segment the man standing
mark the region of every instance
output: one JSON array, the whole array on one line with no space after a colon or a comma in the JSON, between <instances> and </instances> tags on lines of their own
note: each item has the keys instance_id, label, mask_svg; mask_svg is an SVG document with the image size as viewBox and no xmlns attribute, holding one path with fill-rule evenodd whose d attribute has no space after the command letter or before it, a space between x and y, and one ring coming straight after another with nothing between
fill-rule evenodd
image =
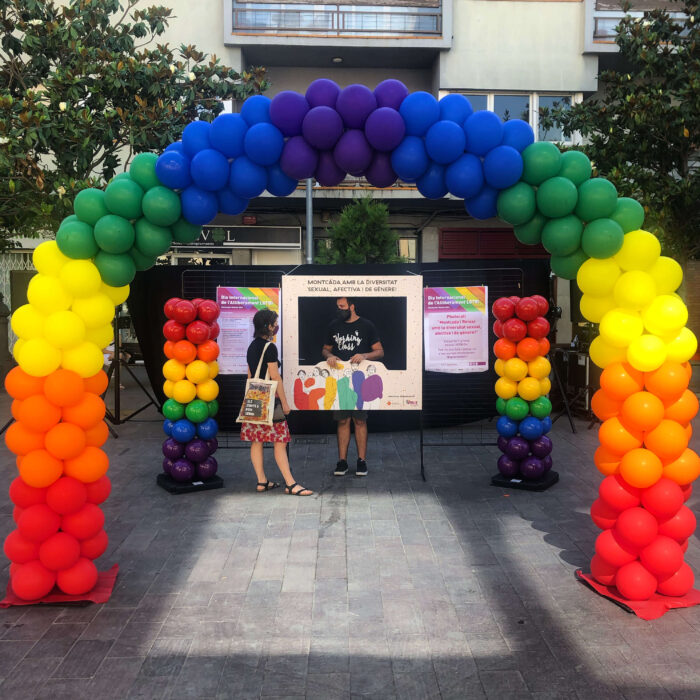
<instances>
[{"instance_id":1,"label":"man standing","mask_svg":"<svg viewBox=\"0 0 700 700\"><path fill-rule=\"evenodd\" d=\"M339 296L336 301L337 317L329 326L325 343L322 350L322 355L330 367L336 368L339 362L359 363L366 360L379 360L385 355L375 325L370 321L357 315L354 299ZM357 410L334 410L334 418L337 422L338 461L334 474L338 476L344 476L348 470L347 455L351 431L351 419L354 424L358 457L356 471L357 476L367 476L366 452L368 431L367 426L367 411Z\"/></svg>"}]
</instances>

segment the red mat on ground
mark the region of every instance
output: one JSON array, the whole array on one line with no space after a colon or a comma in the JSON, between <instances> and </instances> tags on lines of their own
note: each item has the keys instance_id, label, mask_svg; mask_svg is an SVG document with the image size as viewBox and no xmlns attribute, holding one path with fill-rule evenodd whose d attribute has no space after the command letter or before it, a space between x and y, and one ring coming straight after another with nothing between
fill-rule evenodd
<instances>
[{"instance_id":1,"label":"red mat on ground","mask_svg":"<svg viewBox=\"0 0 700 700\"><path fill-rule=\"evenodd\" d=\"M55 589L42 599L31 601L24 600L16 596L8 583L6 598L0 602L0 608L7 608L13 606L44 604L53 604L82 602L103 603L107 602L111 596L115 583L119 568L118 564L114 564L108 571L98 573L97 583L93 589L87 593L80 595L69 595Z\"/></svg>"},{"instance_id":2,"label":"red mat on ground","mask_svg":"<svg viewBox=\"0 0 700 700\"><path fill-rule=\"evenodd\" d=\"M611 600L627 611L632 613L645 620L652 620L662 617L668 610L692 607L700 604L700 591L695 589L682 597L672 597L655 594L648 600L642 601L632 601L622 597L616 587L599 584L590 574L585 574L580 570L576 570L576 577L600 595Z\"/></svg>"}]
</instances>

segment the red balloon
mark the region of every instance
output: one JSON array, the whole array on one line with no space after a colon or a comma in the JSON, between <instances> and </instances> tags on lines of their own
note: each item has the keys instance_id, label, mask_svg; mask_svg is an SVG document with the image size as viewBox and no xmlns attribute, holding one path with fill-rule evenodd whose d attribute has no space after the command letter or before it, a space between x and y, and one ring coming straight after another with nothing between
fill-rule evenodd
<instances>
[{"instance_id":1,"label":"red balloon","mask_svg":"<svg viewBox=\"0 0 700 700\"><path fill-rule=\"evenodd\" d=\"M182 300L175 305L172 312L172 318L178 322L185 325L195 320L197 313L197 309L190 301Z\"/></svg>"},{"instance_id":2,"label":"red balloon","mask_svg":"<svg viewBox=\"0 0 700 700\"><path fill-rule=\"evenodd\" d=\"M688 564L684 562L679 569L675 573L668 577L659 579L657 593L668 596L680 597L685 595L694 587L694 573Z\"/></svg>"},{"instance_id":3,"label":"red balloon","mask_svg":"<svg viewBox=\"0 0 700 700\"><path fill-rule=\"evenodd\" d=\"M523 298L515 295L513 295L508 297L507 297L513 304L517 305L517 303L521 300L519 299Z\"/></svg>"},{"instance_id":4,"label":"red balloon","mask_svg":"<svg viewBox=\"0 0 700 700\"><path fill-rule=\"evenodd\" d=\"M13 512L12 516L15 523L18 523L19 519L21 515L24 511L24 509L17 506L13 507Z\"/></svg>"},{"instance_id":5,"label":"red balloon","mask_svg":"<svg viewBox=\"0 0 700 700\"><path fill-rule=\"evenodd\" d=\"M21 508L27 508L33 505L41 504L46 502L46 496L47 488L37 488L27 485L20 477L16 477L11 483L9 489L9 495L12 502Z\"/></svg>"},{"instance_id":6,"label":"red balloon","mask_svg":"<svg viewBox=\"0 0 700 700\"><path fill-rule=\"evenodd\" d=\"M197 309L200 303L205 300L202 298L195 298L190 300L191 302L195 307Z\"/></svg>"},{"instance_id":7,"label":"red balloon","mask_svg":"<svg viewBox=\"0 0 700 700\"><path fill-rule=\"evenodd\" d=\"M641 500L642 506L660 521L667 520L677 513L683 504L683 493L679 485L670 479L663 477L656 483L642 491Z\"/></svg>"},{"instance_id":8,"label":"red balloon","mask_svg":"<svg viewBox=\"0 0 700 700\"><path fill-rule=\"evenodd\" d=\"M495 320L493 324L492 328L494 335L498 338L503 338L503 322L499 320Z\"/></svg>"},{"instance_id":9,"label":"red balloon","mask_svg":"<svg viewBox=\"0 0 700 700\"><path fill-rule=\"evenodd\" d=\"M636 552L619 541L614 535L613 530L604 530L597 538L595 544L595 551L608 565L616 567L620 567L633 561L637 558Z\"/></svg>"},{"instance_id":10,"label":"red balloon","mask_svg":"<svg viewBox=\"0 0 700 700\"><path fill-rule=\"evenodd\" d=\"M522 320L527 322L535 319L538 315L539 306L537 302L530 297L523 297L516 305L516 315Z\"/></svg>"},{"instance_id":11,"label":"red balloon","mask_svg":"<svg viewBox=\"0 0 700 700\"><path fill-rule=\"evenodd\" d=\"M99 558L106 550L109 542L108 537L105 531L101 530L98 534L91 538L80 542L80 550L81 556L91 560Z\"/></svg>"},{"instance_id":12,"label":"red balloon","mask_svg":"<svg viewBox=\"0 0 700 700\"><path fill-rule=\"evenodd\" d=\"M50 571L37 560L25 564L17 565L11 576L11 584L13 592L20 598L24 600L38 600L46 596L53 588L56 582L56 574Z\"/></svg>"},{"instance_id":13,"label":"red balloon","mask_svg":"<svg viewBox=\"0 0 700 700\"><path fill-rule=\"evenodd\" d=\"M610 529L614 526L619 513L614 509L609 506L599 498L592 503L590 510L591 517L598 528L602 530Z\"/></svg>"},{"instance_id":14,"label":"red balloon","mask_svg":"<svg viewBox=\"0 0 700 700\"><path fill-rule=\"evenodd\" d=\"M544 316L548 313L549 309L549 304L546 298L540 295L532 295L530 298L536 301L538 308L538 316Z\"/></svg>"},{"instance_id":15,"label":"red balloon","mask_svg":"<svg viewBox=\"0 0 700 700\"><path fill-rule=\"evenodd\" d=\"M597 554L593 556L591 563L591 574L597 581L603 585L611 586L614 585L615 578L618 568L610 565L602 559Z\"/></svg>"},{"instance_id":16,"label":"red balloon","mask_svg":"<svg viewBox=\"0 0 700 700\"><path fill-rule=\"evenodd\" d=\"M85 485L87 492L87 501L96 505L99 505L107 499L111 491L111 480L105 475L96 481L86 484Z\"/></svg>"},{"instance_id":17,"label":"red balloon","mask_svg":"<svg viewBox=\"0 0 700 700\"><path fill-rule=\"evenodd\" d=\"M82 508L85 504L87 499L87 491L84 484L77 480L71 477L64 476L60 478L47 489L46 503L59 515L64 515L76 512Z\"/></svg>"},{"instance_id":18,"label":"red balloon","mask_svg":"<svg viewBox=\"0 0 700 700\"><path fill-rule=\"evenodd\" d=\"M163 334L166 339L170 341L175 342L185 339L185 325L174 320L168 320L163 327Z\"/></svg>"},{"instance_id":19,"label":"red balloon","mask_svg":"<svg viewBox=\"0 0 700 700\"><path fill-rule=\"evenodd\" d=\"M39 544L26 539L22 536L18 530L14 530L9 534L5 540L3 549L5 554L10 561L19 564L24 564L39 558Z\"/></svg>"},{"instance_id":20,"label":"red balloon","mask_svg":"<svg viewBox=\"0 0 700 700\"><path fill-rule=\"evenodd\" d=\"M197 307L198 318L205 322L210 323L217 319L220 313L218 304L211 300L203 300Z\"/></svg>"},{"instance_id":21,"label":"red balloon","mask_svg":"<svg viewBox=\"0 0 700 700\"><path fill-rule=\"evenodd\" d=\"M186 328L186 336L189 341L196 345L202 344L209 339L210 331L209 325L203 321L197 320L188 324Z\"/></svg>"},{"instance_id":22,"label":"red balloon","mask_svg":"<svg viewBox=\"0 0 700 700\"><path fill-rule=\"evenodd\" d=\"M104 512L96 505L91 503L86 503L80 510L75 513L63 516L60 525L62 530L74 536L79 540L83 540L92 538L103 528L105 520Z\"/></svg>"},{"instance_id":23,"label":"red balloon","mask_svg":"<svg viewBox=\"0 0 700 700\"><path fill-rule=\"evenodd\" d=\"M687 539L682 542L680 542L681 548L684 554L687 552L689 541L688 539Z\"/></svg>"},{"instance_id":24,"label":"red balloon","mask_svg":"<svg viewBox=\"0 0 700 700\"><path fill-rule=\"evenodd\" d=\"M528 335L538 340L546 337L550 331L550 325L546 318L540 316L531 321L527 325L527 329Z\"/></svg>"},{"instance_id":25,"label":"red balloon","mask_svg":"<svg viewBox=\"0 0 700 700\"><path fill-rule=\"evenodd\" d=\"M515 343L517 343L526 337L527 331L527 326L522 320L515 318L511 318L504 322L503 326L503 330L505 338Z\"/></svg>"},{"instance_id":26,"label":"red balloon","mask_svg":"<svg viewBox=\"0 0 700 700\"><path fill-rule=\"evenodd\" d=\"M668 519L659 523L659 534L669 537L682 544L692 535L695 530L697 522L694 513L686 506L682 506L675 515Z\"/></svg>"},{"instance_id":27,"label":"red balloon","mask_svg":"<svg viewBox=\"0 0 700 700\"><path fill-rule=\"evenodd\" d=\"M621 567L617 574L615 581L616 586L621 595L629 600L647 600L655 593L657 586L657 578L651 573L638 561L634 561Z\"/></svg>"},{"instance_id":28,"label":"red balloon","mask_svg":"<svg viewBox=\"0 0 700 700\"><path fill-rule=\"evenodd\" d=\"M29 507L23 510L17 522L19 530L23 537L33 542L40 543L47 539L58 531L61 523L61 517L45 504L37 504Z\"/></svg>"},{"instance_id":29,"label":"red balloon","mask_svg":"<svg viewBox=\"0 0 700 700\"><path fill-rule=\"evenodd\" d=\"M616 474L605 477L599 487L599 495L601 500L610 507L619 511L622 511L639 505L641 492L638 488L630 486L620 475Z\"/></svg>"},{"instance_id":30,"label":"red balloon","mask_svg":"<svg viewBox=\"0 0 700 700\"><path fill-rule=\"evenodd\" d=\"M684 501L684 503L688 501L692 494L693 490L692 484L688 483L690 484L681 485L681 489L683 493Z\"/></svg>"},{"instance_id":31,"label":"red balloon","mask_svg":"<svg viewBox=\"0 0 700 700\"><path fill-rule=\"evenodd\" d=\"M76 538L64 532L58 532L40 545L39 552L39 557L42 564L48 569L52 571L58 571L70 568L77 562L80 556L80 546Z\"/></svg>"},{"instance_id":32,"label":"red balloon","mask_svg":"<svg viewBox=\"0 0 700 700\"><path fill-rule=\"evenodd\" d=\"M182 299L174 297L167 300L164 306L164 310L165 316L169 319L174 319L173 312L175 307Z\"/></svg>"},{"instance_id":33,"label":"red balloon","mask_svg":"<svg viewBox=\"0 0 700 700\"><path fill-rule=\"evenodd\" d=\"M659 535L653 542L641 550L639 557L642 564L653 574L658 577L666 577L670 576L678 570L683 562L683 552L678 542L664 535Z\"/></svg>"},{"instance_id":34,"label":"red balloon","mask_svg":"<svg viewBox=\"0 0 700 700\"><path fill-rule=\"evenodd\" d=\"M614 530L617 540L630 549L640 549L650 544L656 537L658 533L658 523L655 517L650 513L640 507L634 507L626 510L619 514Z\"/></svg>"},{"instance_id":35,"label":"red balloon","mask_svg":"<svg viewBox=\"0 0 700 700\"><path fill-rule=\"evenodd\" d=\"M504 322L514 315L516 306L512 300L506 297L500 297L502 298L496 299L492 305L492 313L500 321Z\"/></svg>"},{"instance_id":36,"label":"red balloon","mask_svg":"<svg viewBox=\"0 0 700 700\"><path fill-rule=\"evenodd\" d=\"M214 340L219 337L220 331L220 327L217 321L212 321L209 325L209 339Z\"/></svg>"},{"instance_id":37,"label":"red balloon","mask_svg":"<svg viewBox=\"0 0 700 700\"><path fill-rule=\"evenodd\" d=\"M56 582L59 588L65 593L71 595L81 595L88 592L94 588L97 582L98 572L93 562L86 558L81 557L71 568L58 572Z\"/></svg>"}]
</instances>

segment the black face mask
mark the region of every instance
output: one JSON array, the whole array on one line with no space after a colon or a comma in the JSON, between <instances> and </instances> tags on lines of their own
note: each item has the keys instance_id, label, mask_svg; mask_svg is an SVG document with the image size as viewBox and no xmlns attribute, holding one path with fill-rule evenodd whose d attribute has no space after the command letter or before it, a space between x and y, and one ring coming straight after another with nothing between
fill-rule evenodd
<instances>
[{"instance_id":1,"label":"black face mask","mask_svg":"<svg viewBox=\"0 0 700 700\"><path fill-rule=\"evenodd\" d=\"M337 316L340 320L345 321L346 321L350 318L351 314L351 310L349 308L347 309L338 309L337 312Z\"/></svg>"}]
</instances>

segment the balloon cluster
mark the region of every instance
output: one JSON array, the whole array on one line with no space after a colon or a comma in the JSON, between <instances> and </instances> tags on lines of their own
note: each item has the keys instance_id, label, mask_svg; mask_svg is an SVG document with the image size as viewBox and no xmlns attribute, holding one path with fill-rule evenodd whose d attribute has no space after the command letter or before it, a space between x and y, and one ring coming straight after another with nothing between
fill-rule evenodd
<instances>
[{"instance_id":1,"label":"balloon cluster","mask_svg":"<svg viewBox=\"0 0 700 700\"><path fill-rule=\"evenodd\" d=\"M493 347L496 357L495 370L499 377L494 387L498 396L496 407L500 417L497 422L498 446L502 453L497 465L500 473L507 478L539 479L552 468L552 441L546 434L552 427L550 415L553 406L547 396L551 389L549 377L551 366L546 356L550 348L547 336L551 327L545 316L549 308L547 300L538 294L528 297L501 297L492 304L492 312L496 319L493 326L494 333L498 338Z\"/></svg>"},{"instance_id":2,"label":"balloon cluster","mask_svg":"<svg viewBox=\"0 0 700 700\"><path fill-rule=\"evenodd\" d=\"M100 396L107 388L107 375L101 370L87 379L68 369L58 369L44 377L29 374L20 366L10 370L5 379L5 388L13 399L12 414L15 420L5 433L6 446L15 454L19 475L10 485L10 497L14 505L13 518L18 527L5 538L4 551L11 562L10 575L12 590L22 600L37 600L43 598L56 586L65 594L80 595L92 590L97 581L97 570L93 560L101 556L107 548L108 538L103 528L106 517L99 506L109 496L111 485L107 473L109 464L107 455L101 448L109 434L104 420L105 406Z\"/></svg>"},{"instance_id":3,"label":"balloon cluster","mask_svg":"<svg viewBox=\"0 0 700 700\"><path fill-rule=\"evenodd\" d=\"M218 425L214 417L217 413L219 388L217 382L219 346L216 341L220 331L217 321L220 311L215 301L201 299L187 300L172 298L166 302L164 309L167 320L163 327L165 339L164 352L168 359L163 366L164 383L163 390L167 398L162 409L164 417L163 429L167 437L163 444L163 472L177 481L186 482L195 478L203 480L213 477L217 471L217 462L213 455L217 448Z\"/></svg>"}]
</instances>

